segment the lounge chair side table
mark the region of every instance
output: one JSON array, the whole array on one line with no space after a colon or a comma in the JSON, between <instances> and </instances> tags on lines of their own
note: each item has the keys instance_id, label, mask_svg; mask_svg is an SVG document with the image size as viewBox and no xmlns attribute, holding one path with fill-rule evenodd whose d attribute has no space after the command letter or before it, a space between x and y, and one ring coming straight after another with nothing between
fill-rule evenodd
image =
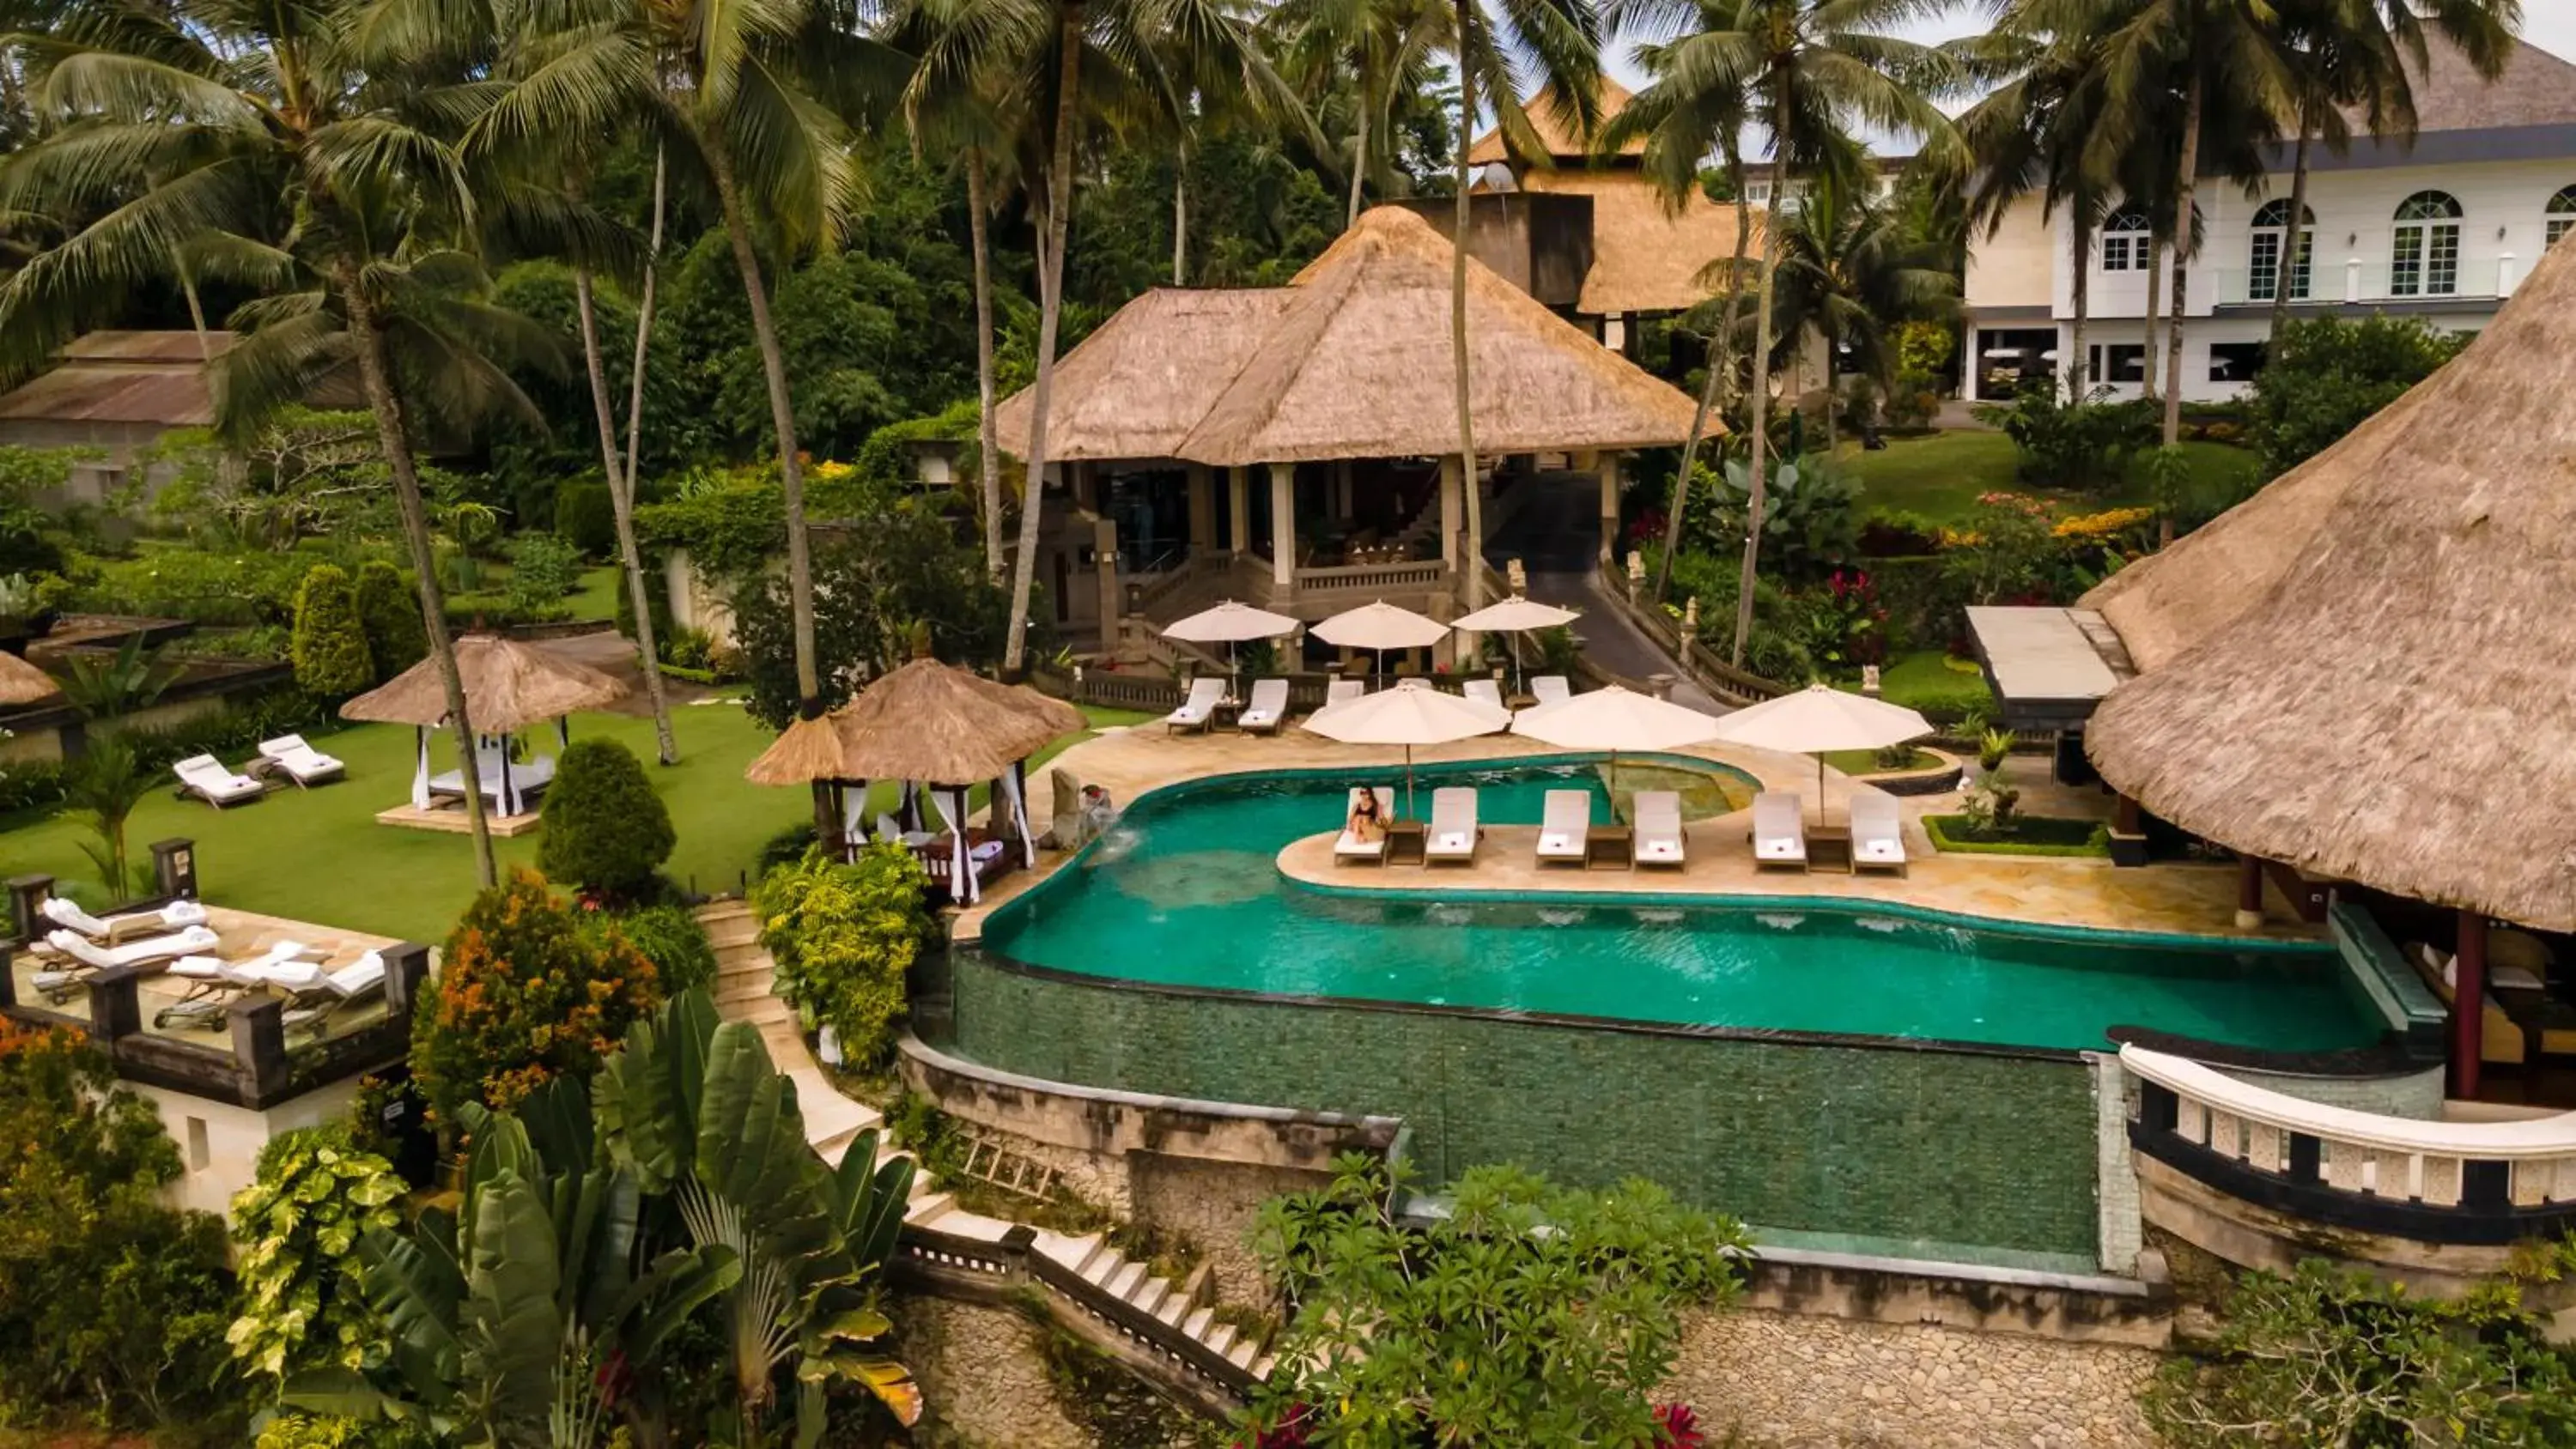
<instances>
[{"instance_id":1,"label":"lounge chair side table","mask_svg":"<svg viewBox=\"0 0 2576 1449\"><path fill-rule=\"evenodd\" d=\"M1808 826L1805 832L1809 870L1832 870L1847 874L1854 873L1853 842L1849 826Z\"/></svg>"},{"instance_id":2,"label":"lounge chair side table","mask_svg":"<svg viewBox=\"0 0 2576 1449\"><path fill-rule=\"evenodd\" d=\"M1396 820L1388 823L1383 858L1387 865L1402 863L1425 864L1427 854L1427 823L1420 821Z\"/></svg>"},{"instance_id":3,"label":"lounge chair side table","mask_svg":"<svg viewBox=\"0 0 2576 1449\"><path fill-rule=\"evenodd\" d=\"M1587 869L1604 867L1617 868L1632 868L1634 864L1634 829L1628 824L1592 826L1587 834L1585 865Z\"/></svg>"}]
</instances>

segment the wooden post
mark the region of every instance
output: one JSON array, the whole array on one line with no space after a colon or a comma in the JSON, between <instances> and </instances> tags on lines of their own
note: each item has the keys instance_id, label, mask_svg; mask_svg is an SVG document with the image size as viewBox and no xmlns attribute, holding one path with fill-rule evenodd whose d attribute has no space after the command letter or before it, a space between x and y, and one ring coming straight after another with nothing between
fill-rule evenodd
<instances>
[{"instance_id":1,"label":"wooden post","mask_svg":"<svg viewBox=\"0 0 2576 1449\"><path fill-rule=\"evenodd\" d=\"M1294 464L1274 462L1268 465L1271 491L1273 584L1284 594L1293 589L1296 562Z\"/></svg>"},{"instance_id":2,"label":"wooden post","mask_svg":"<svg viewBox=\"0 0 2576 1449\"><path fill-rule=\"evenodd\" d=\"M2457 945L2452 993L2451 1096L2462 1099L2475 1099L2481 1087L2484 1007L2487 975L2487 925L2484 916L2472 910L2462 909L2457 916Z\"/></svg>"},{"instance_id":3,"label":"wooden post","mask_svg":"<svg viewBox=\"0 0 2576 1449\"><path fill-rule=\"evenodd\" d=\"M1239 557L1248 552L1250 537L1248 466L1235 465L1228 468L1229 524L1229 551Z\"/></svg>"},{"instance_id":4,"label":"wooden post","mask_svg":"<svg viewBox=\"0 0 2576 1449\"><path fill-rule=\"evenodd\" d=\"M2238 865L2238 896L2235 923L2238 930L2256 930L2263 924L2264 864L2259 857L2240 853Z\"/></svg>"},{"instance_id":5,"label":"wooden post","mask_svg":"<svg viewBox=\"0 0 2576 1449\"><path fill-rule=\"evenodd\" d=\"M1193 558L1216 550L1214 490L1211 469L1206 464L1192 463L1187 466L1187 506L1189 513L1189 543Z\"/></svg>"},{"instance_id":6,"label":"wooden post","mask_svg":"<svg viewBox=\"0 0 2576 1449\"><path fill-rule=\"evenodd\" d=\"M1438 512L1442 564L1453 571L1462 566L1460 555L1460 534L1463 503L1461 494L1462 472L1459 460L1453 455L1446 455L1441 459L1438 488Z\"/></svg>"},{"instance_id":7,"label":"wooden post","mask_svg":"<svg viewBox=\"0 0 2576 1449\"><path fill-rule=\"evenodd\" d=\"M2123 794L2116 796L2114 830L2128 834L2142 834L2142 810L2135 798Z\"/></svg>"},{"instance_id":8,"label":"wooden post","mask_svg":"<svg viewBox=\"0 0 2576 1449\"><path fill-rule=\"evenodd\" d=\"M1114 654L1120 646L1120 619L1123 600L1120 581L1119 550L1115 521L1102 516L1094 524L1093 550L1098 583L1099 648L1105 654Z\"/></svg>"}]
</instances>

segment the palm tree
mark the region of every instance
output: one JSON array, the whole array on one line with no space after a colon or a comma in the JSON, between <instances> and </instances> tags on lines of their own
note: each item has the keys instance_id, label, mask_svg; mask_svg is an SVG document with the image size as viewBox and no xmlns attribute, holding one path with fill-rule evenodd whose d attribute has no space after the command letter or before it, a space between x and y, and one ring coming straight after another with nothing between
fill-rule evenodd
<instances>
[{"instance_id":1,"label":"palm tree","mask_svg":"<svg viewBox=\"0 0 2576 1449\"><path fill-rule=\"evenodd\" d=\"M1956 314L1959 280L1908 234L1902 217L1845 180L1814 186L1799 208L1784 218L1771 252L1780 273L1775 304L1783 351L1794 357L1807 335L1821 337L1830 359L1848 353L1849 368L1885 390L1891 386L1896 364L1889 331L1901 321L1942 319ZM1827 406L1828 450L1832 447L1835 407Z\"/></svg>"},{"instance_id":2,"label":"palm tree","mask_svg":"<svg viewBox=\"0 0 2576 1449\"><path fill-rule=\"evenodd\" d=\"M1920 136L1924 153L1938 163L1956 158L1957 134L1931 100L1957 83L1959 71L1946 52L1880 32L1936 9L1917 0L1611 0L1613 22L1669 38L1640 46L1637 55L1653 81L1628 107L1649 130L1675 111L1741 93L1755 97L1754 113L1771 134L1770 190L1762 226L1766 239L1775 235L1785 191L1801 172L1813 173L1859 125ZM1732 652L1739 667L1749 638L1765 500L1776 267L1767 240L1757 299L1752 389L1748 523Z\"/></svg>"},{"instance_id":3,"label":"palm tree","mask_svg":"<svg viewBox=\"0 0 2576 1449\"><path fill-rule=\"evenodd\" d=\"M1345 227L1356 224L1369 182L1383 184L1391 169L1393 108L1397 95L1420 93L1432 80L1433 57L1445 51L1454 53L1454 11L1434 0L1285 0L1272 19L1282 36L1282 66L1313 94L1346 82L1350 99L1349 167Z\"/></svg>"},{"instance_id":4,"label":"palm tree","mask_svg":"<svg viewBox=\"0 0 2576 1449\"><path fill-rule=\"evenodd\" d=\"M409 12L396 0L371 5L364 27L346 0L280 8L234 0L179 0L165 9L122 9L113 24L59 32L41 49L30 99L48 134L0 167L0 206L95 218L0 285L0 346L22 358L110 314L133 287L169 273L183 245L197 274L271 292L235 318L253 332L218 370L219 407L234 424L301 397L318 371L354 363L386 459L414 568L429 645L445 686L481 883L495 878L465 699L450 639L413 449L415 428L469 415L509 385L477 352L470 334L506 331L498 318L443 304L436 295L466 266L455 253L416 247L413 239L472 217L471 195L446 125L467 102L454 61L490 33Z\"/></svg>"}]
</instances>

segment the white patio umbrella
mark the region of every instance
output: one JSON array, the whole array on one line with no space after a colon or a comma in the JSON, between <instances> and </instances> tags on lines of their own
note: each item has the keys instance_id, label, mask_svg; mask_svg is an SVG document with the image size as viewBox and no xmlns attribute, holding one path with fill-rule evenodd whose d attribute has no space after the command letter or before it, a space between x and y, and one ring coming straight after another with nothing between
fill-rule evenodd
<instances>
[{"instance_id":1,"label":"white patio umbrella","mask_svg":"<svg viewBox=\"0 0 2576 1449\"><path fill-rule=\"evenodd\" d=\"M1229 600L1177 621L1162 631L1162 637L1189 643L1225 643L1228 647L1229 677L1235 672L1235 645L1242 641L1280 637L1298 629L1300 620Z\"/></svg>"},{"instance_id":2,"label":"white patio umbrella","mask_svg":"<svg viewBox=\"0 0 2576 1449\"><path fill-rule=\"evenodd\" d=\"M1512 733L1567 749L1604 750L1611 754L1611 791L1615 802L1617 757L1620 752L1657 752L1708 742L1718 737L1719 719L1702 712L1613 685L1521 711L1513 717Z\"/></svg>"},{"instance_id":3,"label":"white patio umbrella","mask_svg":"<svg viewBox=\"0 0 2576 1449\"><path fill-rule=\"evenodd\" d=\"M1718 721L1717 740L1758 748L1818 755L1820 820L1823 812L1824 766L1822 755L1826 752L1883 748L1932 734L1933 726L1915 710L1818 684L1735 712Z\"/></svg>"},{"instance_id":4,"label":"white patio umbrella","mask_svg":"<svg viewBox=\"0 0 2576 1449\"><path fill-rule=\"evenodd\" d=\"M1404 746L1406 763L1407 813L1413 810L1412 748L1440 744L1501 731L1513 721L1510 712L1494 705L1450 694L1417 680L1405 680L1390 688L1323 707L1306 720L1304 728L1329 739L1351 744Z\"/></svg>"},{"instance_id":5,"label":"white patio umbrella","mask_svg":"<svg viewBox=\"0 0 2576 1449\"><path fill-rule=\"evenodd\" d=\"M1436 645L1452 627L1413 611L1377 600L1367 605L1337 614L1313 626L1309 632L1316 638L1339 647L1370 649L1377 653L1378 672L1384 673L1383 653L1389 649L1406 649Z\"/></svg>"},{"instance_id":6,"label":"white patio umbrella","mask_svg":"<svg viewBox=\"0 0 2576 1449\"><path fill-rule=\"evenodd\" d=\"M1452 622L1452 628L1470 632L1507 632L1515 635L1569 624L1580 616L1574 611L1513 595ZM1517 685L1521 664L1516 637L1511 643Z\"/></svg>"}]
</instances>

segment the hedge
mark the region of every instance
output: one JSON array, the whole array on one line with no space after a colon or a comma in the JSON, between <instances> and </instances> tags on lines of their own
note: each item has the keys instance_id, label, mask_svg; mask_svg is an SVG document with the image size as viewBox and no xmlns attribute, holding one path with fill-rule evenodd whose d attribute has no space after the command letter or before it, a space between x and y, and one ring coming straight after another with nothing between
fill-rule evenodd
<instances>
[{"instance_id":1,"label":"hedge","mask_svg":"<svg viewBox=\"0 0 2576 1449\"><path fill-rule=\"evenodd\" d=\"M1945 852L2028 857L2106 857L2109 852L2109 827L2098 822L2039 816L2020 817L2015 828L2025 834L2015 839L1985 840L1971 837L1967 817L1958 814L1925 815L1921 821L1936 847ZM2059 836L2054 840L2030 838L2034 834ZM2072 838L2078 830L2085 832L2080 841Z\"/></svg>"}]
</instances>

